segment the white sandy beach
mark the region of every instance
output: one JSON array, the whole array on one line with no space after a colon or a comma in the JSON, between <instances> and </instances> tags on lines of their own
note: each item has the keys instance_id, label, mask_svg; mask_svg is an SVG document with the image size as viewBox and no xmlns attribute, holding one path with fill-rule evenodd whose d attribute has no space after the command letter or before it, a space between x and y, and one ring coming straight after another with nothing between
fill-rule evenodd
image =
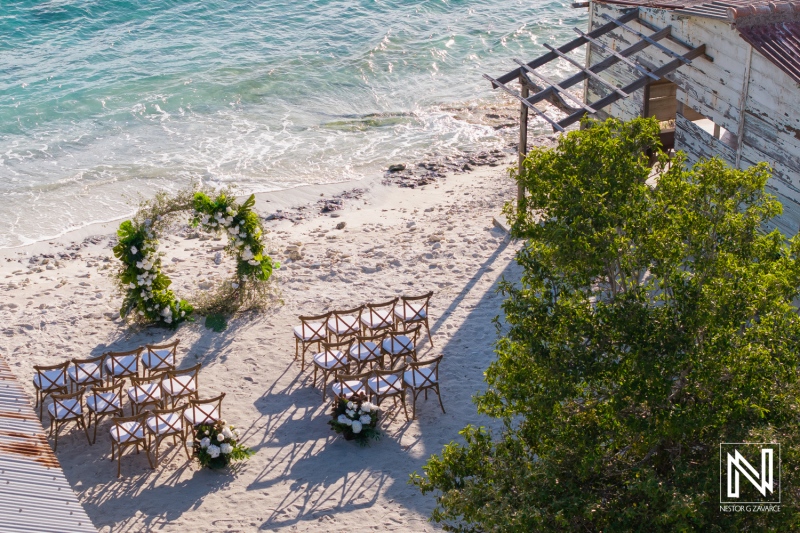
<instances>
[{"instance_id":1,"label":"white sandy beach","mask_svg":"<svg viewBox=\"0 0 800 533\"><path fill-rule=\"evenodd\" d=\"M207 330L200 319L176 331L130 328L117 317L120 297L114 294L109 269L117 266L111 250L116 223L91 227L50 242L0 251L2 352L33 399L33 366L180 338L179 367L201 363L200 397L210 397L225 391L223 418L241 429L244 443L258 452L236 474L201 470L168 440L162 446L162 463L151 471L144 455L125 455L120 480L110 459L109 421L102 421L96 445L89 446L81 430L71 427L60 437L57 457L91 519L100 531L434 531L427 519L435 502L408 484L409 474L419 469L430 454L439 452L467 424L486 424L470 400L483 386L483 372L493 358L492 346L497 334L492 319L499 314L502 297L495 292L499 278L518 279L519 269L512 259L518 246L493 224L504 202L513 198L517 187L504 170L511 160L502 166L455 175L418 189L381 185L379 180L303 188L261 195L255 208L263 215L294 206L311 204L352 188L368 189L361 198L348 200L335 216L308 217L297 225L288 220L267 221L274 257L283 263L287 258L287 245L301 243L303 259L285 264L274 276L282 300L268 311L237 316L222 334ZM334 435L327 424L330 406L322 403L320 389L311 387L311 369L302 372L295 361L292 328L300 314L312 314L402 295L420 294L434 289L431 307L434 348L422 336L420 358L444 354L441 370L442 397L447 414L442 413L433 394L418 404L418 420L406 421L401 408L385 403L382 440L365 449ZM232 268L233 259L216 266L212 258L223 242L172 237L161 240L177 296L186 297Z\"/></svg>"}]
</instances>

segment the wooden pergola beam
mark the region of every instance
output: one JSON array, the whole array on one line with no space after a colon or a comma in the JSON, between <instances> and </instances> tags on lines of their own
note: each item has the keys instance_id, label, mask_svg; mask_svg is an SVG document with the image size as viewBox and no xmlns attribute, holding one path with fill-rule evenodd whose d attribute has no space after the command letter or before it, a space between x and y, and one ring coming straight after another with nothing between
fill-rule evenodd
<instances>
[{"instance_id":1,"label":"wooden pergola beam","mask_svg":"<svg viewBox=\"0 0 800 533\"><path fill-rule=\"evenodd\" d=\"M495 79L485 74L482 76L494 84L495 86L500 88L513 97L521 102L526 107L534 112L545 120L557 131L564 131L564 128L562 127L525 98L514 90L499 81L499 79ZM528 86L523 83L523 88L527 91ZM553 91L552 87L545 90L551 92ZM581 110L582 113L586 111Z\"/></svg>"},{"instance_id":2,"label":"wooden pergola beam","mask_svg":"<svg viewBox=\"0 0 800 533\"><path fill-rule=\"evenodd\" d=\"M570 87L584 80L589 77L598 78L623 98L628 97L627 93L603 80L596 74L629 57L651 45L645 41L640 41L621 51L611 55L588 69L578 64L576 65L582 70L558 84L564 88ZM550 93L548 88L544 90L536 93L527 99L531 103L536 103L547 98ZM662 39L671 33L670 27L666 27L651 35L651 39L657 40ZM576 33L581 30L575 29Z\"/></svg>"},{"instance_id":3,"label":"wooden pergola beam","mask_svg":"<svg viewBox=\"0 0 800 533\"><path fill-rule=\"evenodd\" d=\"M599 41L583 33L580 29L574 28L575 31L585 37L590 42L615 57L620 61L646 76L653 77L653 75L643 67L632 61L625 56ZM641 43L652 44L653 40L651 38L646 40L638 41ZM669 29L670 27L664 28Z\"/></svg>"},{"instance_id":4,"label":"wooden pergola beam","mask_svg":"<svg viewBox=\"0 0 800 533\"><path fill-rule=\"evenodd\" d=\"M557 58L557 54L550 52L528 63L528 67L535 69ZM591 31L587 35L593 38L599 37L617 28L617 24L610 22ZM563 53L569 52L587 43L587 41L581 37L567 43L557 49ZM520 67L497 78L497 81L504 84L517 79L521 71ZM624 23L632 21L638 17L638 8L623 14L618 20Z\"/></svg>"},{"instance_id":5,"label":"wooden pergola beam","mask_svg":"<svg viewBox=\"0 0 800 533\"><path fill-rule=\"evenodd\" d=\"M691 60L687 60L684 55L682 55L672 50L658 42L651 39L647 36L624 23L626 22L612 17L606 13L602 13L601 17L614 23L620 27L635 35L640 39L648 42L669 56L679 59L687 64L691 64Z\"/></svg>"},{"instance_id":6,"label":"wooden pergola beam","mask_svg":"<svg viewBox=\"0 0 800 533\"><path fill-rule=\"evenodd\" d=\"M596 110L586 104L571 94L567 90L543 75L538 73L522 61L518 59L514 59L524 70L540 79L549 85L555 90L589 113L596 113Z\"/></svg>"},{"instance_id":7,"label":"wooden pergola beam","mask_svg":"<svg viewBox=\"0 0 800 533\"><path fill-rule=\"evenodd\" d=\"M686 61L701 56L705 53L705 44L691 50L687 53L653 71L654 74L660 78L682 66ZM629 94L651 83L651 78L643 76L626 86L621 90ZM616 93L612 93L592 104L596 108L603 108L622 98ZM564 128L581 119L586 111L580 110L559 121L558 125Z\"/></svg>"},{"instance_id":8,"label":"wooden pergola beam","mask_svg":"<svg viewBox=\"0 0 800 533\"><path fill-rule=\"evenodd\" d=\"M615 92L619 93L621 97L625 98L630 95L623 92L617 87L601 77L589 68L586 68L582 65L570 57L562 53L547 43L543 45L550 50L556 53L563 59L580 69L582 73L583 73Z\"/></svg>"},{"instance_id":9,"label":"wooden pergola beam","mask_svg":"<svg viewBox=\"0 0 800 533\"><path fill-rule=\"evenodd\" d=\"M680 46L688 51L693 49L695 46L676 37L671 33L667 36L667 40L668 40ZM644 19L640 18L637 21L640 25L652 31L658 31L659 29L657 26L651 23ZM709 56L706 52L701 56L710 62L714 61L713 57Z\"/></svg>"}]
</instances>

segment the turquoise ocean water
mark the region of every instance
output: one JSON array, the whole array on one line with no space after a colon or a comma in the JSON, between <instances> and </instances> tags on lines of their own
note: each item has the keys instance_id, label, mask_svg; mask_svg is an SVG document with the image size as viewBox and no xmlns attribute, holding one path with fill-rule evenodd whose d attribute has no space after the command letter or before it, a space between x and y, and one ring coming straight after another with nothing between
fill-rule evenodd
<instances>
[{"instance_id":1,"label":"turquoise ocean water","mask_svg":"<svg viewBox=\"0 0 800 533\"><path fill-rule=\"evenodd\" d=\"M494 130L455 119L449 106L490 105L498 96L480 74L500 74L512 68L511 57L531 58L544 52L541 42L559 44L574 37L572 26L585 26L586 11L569 8L569 1L521 0L400 1L370 0L290 2L282 1L50 0L8 0L0 3L0 248L52 237L92 222L109 220L132 213L132 198L162 188L177 189L196 179L216 186L234 182L242 192L267 191L310 183L340 181L373 175L388 163L500 144ZM569 70L567 63L549 68Z\"/></svg>"}]
</instances>

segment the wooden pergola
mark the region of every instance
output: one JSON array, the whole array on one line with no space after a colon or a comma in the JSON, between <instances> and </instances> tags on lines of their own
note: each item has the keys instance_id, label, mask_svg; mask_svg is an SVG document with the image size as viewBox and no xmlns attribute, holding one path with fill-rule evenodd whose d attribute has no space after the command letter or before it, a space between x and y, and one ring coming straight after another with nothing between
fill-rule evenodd
<instances>
[{"instance_id":1,"label":"wooden pergola","mask_svg":"<svg viewBox=\"0 0 800 533\"><path fill-rule=\"evenodd\" d=\"M691 64L692 59L705 55L705 44L695 47L671 35L671 26L660 28L640 18L638 8L625 12L620 18L614 18L606 14L600 15L607 23L587 33L575 28L577 38L557 48L544 44L549 52L527 63L515 58L518 67L497 78L485 75L495 88L500 88L520 102L520 125L518 151L520 170L527 153L528 114L530 110L550 124L554 132L561 132L587 114L592 114L618 100L629 97L632 93L656 81L685 64ZM535 70L560 57L579 69L577 73L559 82L554 82ZM567 90L588 79L594 80L609 90L607 95L594 102L583 102ZM618 63L624 63L639 75L634 81L623 87L618 87L598 74ZM609 55L594 65L582 65L565 54L583 45L593 45ZM615 30L622 30L635 36L639 41L620 51L615 51L597 39ZM651 46L657 48L671 59L660 67L649 68L636 60L635 54ZM568 114L559 121L550 117L535 104L546 100ZM676 52L659 42L666 38L688 51L682 54ZM653 32L647 36L630 26L632 21ZM519 82L520 92L506 85L515 80ZM524 191L520 185L518 199L522 198ZM536 84L530 76L537 78L543 85Z\"/></svg>"}]
</instances>

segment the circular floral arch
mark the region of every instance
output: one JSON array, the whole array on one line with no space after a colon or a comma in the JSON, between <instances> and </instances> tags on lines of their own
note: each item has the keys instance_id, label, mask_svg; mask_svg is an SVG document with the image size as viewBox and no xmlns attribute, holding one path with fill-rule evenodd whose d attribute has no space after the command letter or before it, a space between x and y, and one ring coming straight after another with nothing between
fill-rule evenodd
<instances>
[{"instance_id":1,"label":"circular floral arch","mask_svg":"<svg viewBox=\"0 0 800 533\"><path fill-rule=\"evenodd\" d=\"M133 219L122 222L118 230L118 242L113 251L122 264L116 274L118 285L124 296L120 314L123 318L130 317L137 321L174 327L191 318L195 310L189 302L178 298L170 288L171 280L161 269L162 253L158 253L159 235L173 224L180 212L191 211L189 225L213 233L225 232L228 236L227 253L236 258L236 278L226 283L223 297L230 306L237 307L264 293L264 287L277 265L265 252L262 239L265 233L258 216L252 209L256 199L252 195L240 205L231 194L223 192L212 198L209 192L192 189L172 195L159 192L153 200L143 202Z\"/></svg>"}]
</instances>

